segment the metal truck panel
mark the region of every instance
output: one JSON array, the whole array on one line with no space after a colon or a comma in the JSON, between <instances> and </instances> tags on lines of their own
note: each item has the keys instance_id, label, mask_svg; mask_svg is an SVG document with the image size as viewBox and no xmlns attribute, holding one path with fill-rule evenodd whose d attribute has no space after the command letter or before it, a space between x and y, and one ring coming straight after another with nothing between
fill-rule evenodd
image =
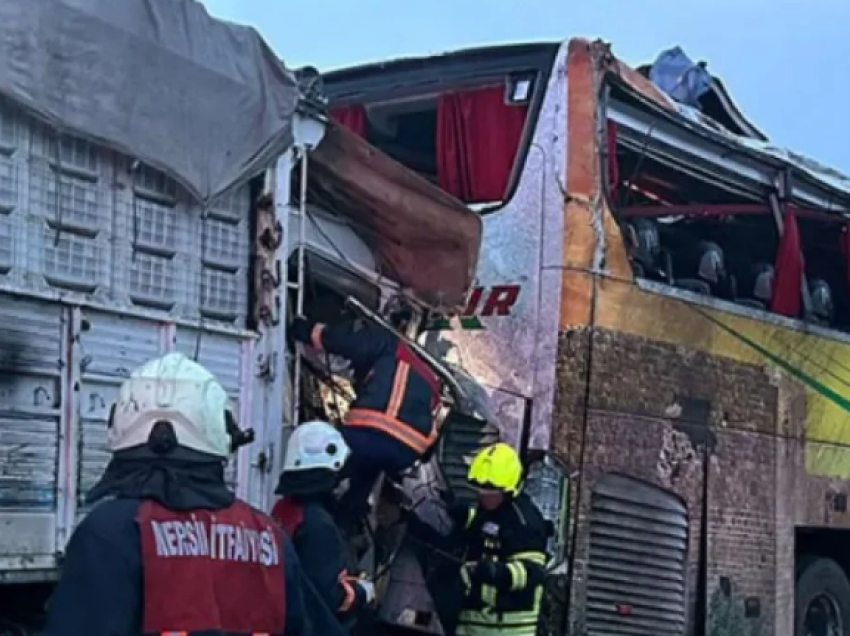
<instances>
[{"instance_id":1,"label":"metal truck panel","mask_svg":"<svg viewBox=\"0 0 850 636\"><path fill-rule=\"evenodd\" d=\"M194 204L173 179L150 167L67 134L59 136L0 98L0 289L111 309L137 310L164 319L200 321L219 326L243 327L248 306L248 273L251 245L249 188L245 186L229 192L205 210Z\"/></svg>"},{"instance_id":2,"label":"metal truck panel","mask_svg":"<svg viewBox=\"0 0 850 636\"><path fill-rule=\"evenodd\" d=\"M106 443L107 420L111 406L117 398L120 385L129 375L131 371L160 353L160 343L157 323L105 312L87 311L83 315L90 327L82 332L79 337L81 358L73 363L80 364L81 376L78 407L79 419L78 515L87 509L83 502L85 495L101 476L109 458Z\"/></svg>"},{"instance_id":3,"label":"metal truck panel","mask_svg":"<svg viewBox=\"0 0 850 636\"><path fill-rule=\"evenodd\" d=\"M234 414L239 422L241 428L251 428L252 423L243 419L242 413L243 387L251 383L250 368L242 364L243 348L246 341L254 340L252 336L226 335L200 332L196 329L177 327L175 349L191 357L197 356L197 360L217 377L229 395ZM236 457L227 463L225 479L235 491L237 485L238 463Z\"/></svg>"},{"instance_id":4,"label":"metal truck panel","mask_svg":"<svg viewBox=\"0 0 850 636\"><path fill-rule=\"evenodd\" d=\"M85 495L101 475L109 457L105 443L106 421L120 384L134 368L174 347L193 356L201 329L200 361L220 377L238 406L253 379L251 364L245 364L245 348L253 335L243 329L247 309L251 242L248 187L234 189L203 212L167 175L70 135L59 137L9 104L0 101L0 421L0 580L48 579L78 519L86 512ZM227 480L236 486L237 462L230 463Z\"/></svg>"},{"instance_id":5,"label":"metal truck panel","mask_svg":"<svg viewBox=\"0 0 850 636\"><path fill-rule=\"evenodd\" d=\"M63 322L60 307L42 302L4 297L0 307L0 417L0 569L22 567L46 559L52 559L55 548L55 523L58 500L56 486L58 462L60 422L60 365Z\"/></svg>"}]
</instances>

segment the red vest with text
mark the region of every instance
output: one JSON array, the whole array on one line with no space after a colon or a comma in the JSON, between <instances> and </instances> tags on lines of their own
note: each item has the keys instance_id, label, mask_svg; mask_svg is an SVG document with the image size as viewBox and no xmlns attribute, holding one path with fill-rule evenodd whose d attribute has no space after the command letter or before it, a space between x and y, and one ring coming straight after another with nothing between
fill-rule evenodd
<instances>
[{"instance_id":1,"label":"red vest with text","mask_svg":"<svg viewBox=\"0 0 850 636\"><path fill-rule=\"evenodd\" d=\"M274 636L283 634L286 617L286 596L284 576L282 531L272 519L238 500L228 508L219 510L172 511L152 501L143 501L136 516L141 538L144 579L143 634L163 636L216 635L247 636Z\"/></svg>"},{"instance_id":2,"label":"red vest with text","mask_svg":"<svg viewBox=\"0 0 850 636\"><path fill-rule=\"evenodd\" d=\"M271 515L283 528L291 539L293 538L304 519L304 512L303 505L299 502L289 497L283 497L276 502L271 511Z\"/></svg>"}]
</instances>

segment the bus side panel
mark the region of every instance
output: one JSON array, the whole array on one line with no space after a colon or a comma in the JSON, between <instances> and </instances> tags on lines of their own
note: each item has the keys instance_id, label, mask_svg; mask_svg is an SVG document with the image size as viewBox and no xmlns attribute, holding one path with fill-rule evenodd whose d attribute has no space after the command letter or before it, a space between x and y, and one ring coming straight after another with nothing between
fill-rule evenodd
<instances>
[{"instance_id":1,"label":"bus side panel","mask_svg":"<svg viewBox=\"0 0 850 636\"><path fill-rule=\"evenodd\" d=\"M457 361L492 393L490 406L504 439L518 445L523 437L524 416L527 410L516 404L533 400L530 441L534 448L546 448L549 442L557 344L557 325L561 286L559 275L543 276L546 268L560 268L563 219L564 148L566 133L565 104L565 50L561 50L555 58L527 153L518 158L524 162L514 195L503 207L485 216L481 254L477 270L477 284L461 317L439 332L440 342L428 341L433 351L442 352L454 348L447 356Z\"/></svg>"},{"instance_id":2,"label":"bus side panel","mask_svg":"<svg viewBox=\"0 0 850 636\"><path fill-rule=\"evenodd\" d=\"M841 474L843 447L814 437L811 431L838 406L845 393L850 344L768 322L755 312L688 297L674 291L647 291L625 282L606 281L599 288L593 343L586 327L579 326L562 334L556 447L582 475L579 508L571 513L579 520L574 578L573 621L586 628L641 618L641 610L682 620L692 629L704 608L713 634L792 632L795 559L795 531L801 528L847 528L847 508L837 503L848 487ZM628 579L666 592L652 596L611 588L611 582ZM674 503L661 504L644 493L647 485L684 504L684 517L674 516ZM633 609L629 618L617 615L604 601L611 592ZM608 482L614 475L632 484L612 496ZM655 559L629 559L639 546L641 552L656 550ZM618 510L618 521L612 524L605 516L613 504ZM833 476L818 475L828 460L833 462ZM683 583L680 591L671 582L679 575Z\"/></svg>"}]
</instances>

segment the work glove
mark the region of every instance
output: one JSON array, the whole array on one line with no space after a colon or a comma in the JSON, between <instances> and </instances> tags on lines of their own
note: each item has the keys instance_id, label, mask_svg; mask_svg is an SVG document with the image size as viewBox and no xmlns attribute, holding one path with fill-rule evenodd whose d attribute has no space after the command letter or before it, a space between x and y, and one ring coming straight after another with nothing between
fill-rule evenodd
<instances>
[{"instance_id":1,"label":"work glove","mask_svg":"<svg viewBox=\"0 0 850 636\"><path fill-rule=\"evenodd\" d=\"M438 494L441 501L448 507L452 506L456 501L456 497L454 492L451 488L447 488L438 491Z\"/></svg>"},{"instance_id":2,"label":"work glove","mask_svg":"<svg viewBox=\"0 0 850 636\"><path fill-rule=\"evenodd\" d=\"M287 331L287 339L291 342L288 344L292 345L296 342L309 343L313 324L310 320L302 316L296 316L292 321Z\"/></svg>"},{"instance_id":3,"label":"work glove","mask_svg":"<svg viewBox=\"0 0 850 636\"><path fill-rule=\"evenodd\" d=\"M375 600L375 590L374 585L370 580L360 579L356 583L363 591L365 595L365 605L371 605Z\"/></svg>"},{"instance_id":4,"label":"work glove","mask_svg":"<svg viewBox=\"0 0 850 636\"><path fill-rule=\"evenodd\" d=\"M474 583L498 587L502 587L506 584L510 584L510 574L505 565L494 561L484 559L476 563L470 572L470 580Z\"/></svg>"}]
</instances>

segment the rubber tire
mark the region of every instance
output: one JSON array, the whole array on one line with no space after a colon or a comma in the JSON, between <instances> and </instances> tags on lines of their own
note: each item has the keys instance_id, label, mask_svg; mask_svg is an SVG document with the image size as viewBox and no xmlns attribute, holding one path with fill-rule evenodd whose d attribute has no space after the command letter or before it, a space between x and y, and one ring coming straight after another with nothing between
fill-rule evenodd
<instances>
[{"instance_id":1,"label":"rubber tire","mask_svg":"<svg viewBox=\"0 0 850 636\"><path fill-rule=\"evenodd\" d=\"M835 601L843 623L843 636L850 636L850 582L843 570L834 560L827 558L816 558L809 561L801 568L797 577L795 589L795 636L805 636L804 624L805 610L813 598L825 592L829 594Z\"/></svg>"}]
</instances>

